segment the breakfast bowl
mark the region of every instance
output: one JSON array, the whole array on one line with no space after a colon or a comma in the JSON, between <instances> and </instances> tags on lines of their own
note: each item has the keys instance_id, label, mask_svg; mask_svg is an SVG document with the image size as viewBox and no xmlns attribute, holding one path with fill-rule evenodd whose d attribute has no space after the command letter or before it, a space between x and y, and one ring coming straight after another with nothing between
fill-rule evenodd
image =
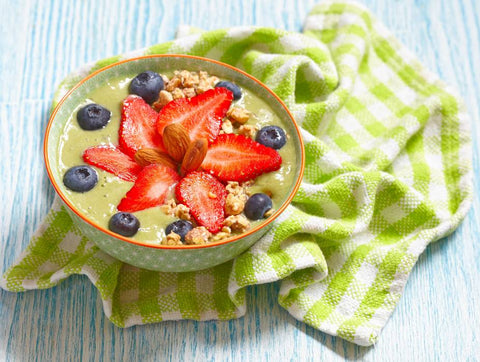
<instances>
[{"instance_id":1,"label":"breakfast bowl","mask_svg":"<svg viewBox=\"0 0 480 362\"><path fill-rule=\"evenodd\" d=\"M272 227L272 223L290 204L301 183L305 161L304 148L299 128L286 106L272 90L250 75L232 66L210 59L185 55L150 55L117 62L92 73L72 88L55 107L48 122L44 142L44 157L48 175L55 190L79 231L106 253L126 263L145 269L168 272L184 272L205 269L231 260L249 248ZM134 86L151 76L160 85L148 94ZM281 128L282 144L278 146L269 144L273 128ZM81 177L82 186L93 180L86 189L76 189L74 177ZM167 166L151 159L159 155L168 159ZM229 201L243 199L239 210L233 211L237 205ZM212 191L204 190L204 185L212 186ZM105 121L99 125L94 123L101 119ZM208 234L203 240L197 235ZM182 228L188 226L185 234Z\"/></svg>"}]
</instances>

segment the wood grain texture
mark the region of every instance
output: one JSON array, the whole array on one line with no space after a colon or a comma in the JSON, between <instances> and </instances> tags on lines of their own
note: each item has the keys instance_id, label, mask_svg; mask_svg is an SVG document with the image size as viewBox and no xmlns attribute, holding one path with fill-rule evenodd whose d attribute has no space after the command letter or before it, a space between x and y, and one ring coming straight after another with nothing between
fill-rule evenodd
<instances>
[{"instance_id":1,"label":"wood grain texture","mask_svg":"<svg viewBox=\"0 0 480 362\"><path fill-rule=\"evenodd\" d=\"M451 236L429 246L414 269L399 305L384 330L376 346L363 348L315 330L297 321L277 305L278 284L255 286L247 291L247 317L227 322L206 322L180 321L122 329L116 328L105 318L98 293L85 277L72 277L53 289L16 294L0 291L0 360L24 361L115 360L217 360L221 361L260 360L340 360L399 361L475 361L480 355L480 246L480 201L475 195L473 208L460 228ZM241 25L273 26L295 31L300 30L305 17L316 1L311 0L293 1L244 0L227 3L223 0L140 1L74 0L16 1L0 0L0 173L1 177L0 210L0 271L4 272L27 244L29 238L46 213L53 199L53 192L43 168L41 145L51 100L55 87L68 73L84 63L171 39L179 24L189 24L207 29ZM475 190L479 189L480 128L479 124L480 80L479 21L480 5L477 0L412 0L398 1L364 0L365 4L430 68L459 90L466 102L472 117L474 146Z\"/></svg>"}]
</instances>

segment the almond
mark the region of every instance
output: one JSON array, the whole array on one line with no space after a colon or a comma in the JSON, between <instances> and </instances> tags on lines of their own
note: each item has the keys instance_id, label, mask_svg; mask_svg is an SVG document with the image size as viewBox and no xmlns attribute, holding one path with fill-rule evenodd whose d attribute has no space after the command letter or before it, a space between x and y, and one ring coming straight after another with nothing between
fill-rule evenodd
<instances>
[{"instance_id":1,"label":"almond","mask_svg":"<svg viewBox=\"0 0 480 362\"><path fill-rule=\"evenodd\" d=\"M208 148L208 141L204 138L200 138L202 139L197 139L191 142L185 154L181 167L181 174L184 175L191 171L197 170L202 163L206 155Z\"/></svg>"},{"instance_id":2,"label":"almond","mask_svg":"<svg viewBox=\"0 0 480 362\"><path fill-rule=\"evenodd\" d=\"M144 167L150 164L161 164L172 168L176 170L176 164L174 160L167 154L155 149L149 148L145 148L137 151L134 156L135 161L141 166Z\"/></svg>"},{"instance_id":3,"label":"almond","mask_svg":"<svg viewBox=\"0 0 480 362\"><path fill-rule=\"evenodd\" d=\"M182 124L178 123L174 123L165 127L163 134L163 142L168 154L177 162L181 162L185 154L190 143L190 138L187 130Z\"/></svg>"}]
</instances>

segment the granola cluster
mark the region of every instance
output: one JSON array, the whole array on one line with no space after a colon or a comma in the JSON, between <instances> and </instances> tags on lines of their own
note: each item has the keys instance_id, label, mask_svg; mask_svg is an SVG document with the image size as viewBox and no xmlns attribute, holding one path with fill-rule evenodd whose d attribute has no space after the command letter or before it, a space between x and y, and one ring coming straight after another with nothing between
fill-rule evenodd
<instances>
[{"instance_id":1,"label":"granola cluster","mask_svg":"<svg viewBox=\"0 0 480 362\"><path fill-rule=\"evenodd\" d=\"M187 244L192 245L198 245L207 243L209 239L212 235L205 227L201 226L200 227L196 227L189 231L185 237L185 240Z\"/></svg>"},{"instance_id":2,"label":"granola cluster","mask_svg":"<svg viewBox=\"0 0 480 362\"><path fill-rule=\"evenodd\" d=\"M173 232L170 232L162 241L162 245L168 245L172 246L179 245L183 245L180 235L177 234Z\"/></svg>"},{"instance_id":3,"label":"granola cluster","mask_svg":"<svg viewBox=\"0 0 480 362\"><path fill-rule=\"evenodd\" d=\"M226 203L225 208L225 213L228 215L236 215L240 214L244 210L245 204L248 199L248 187L244 184L240 184L235 181L228 182L226 187L227 193Z\"/></svg>"},{"instance_id":4,"label":"granola cluster","mask_svg":"<svg viewBox=\"0 0 480 362\"><path fill-rule=\"evenodd\" d=\"M252 125L248 125L246 124L252 116L251 112L243 108L237 106L233 106L227 113L227 119L223 120L222 127L220 133L223 134L228 134L235 133L236 129L238 131L236 133L241 134L254 140L259 127Z\"/></svg>"},{"instance_id":5,"label":"granola cluster","mask_svg":"<svg viewBox=\"0 0 480 362\"><path fill-rule=\"evenodd\" d=\"M254 139L258 130L258 127L253 125L241 125L238 130L238 134L241 134L249 138Z\"/></svg>"},{"instance_id":6,"label":"granola cluster","mask_svg":"<svg viewBox=\"0 0 480 362\"><path fill-rule=\"evenodd\" d=\"M212 242L223 240L231 236L231 232L232 232L231 228L224 226L221 230L221 231L216 234L212 235L212 236L209 241Z\"/></svg>"},{"instance_id":7,"label":"granola cluster","mask_svg":"<svg viewBox=\"0 0 480 362\"><path fill-rule=\"evenodd\" d=\"M237 106L233 106L227 113L227 117L233 121L243 125L244 124L250 119L251 113L251 112L243 108Z\"/></svg>"},{"instance_id":8,"label":"granola cluster","mask_svg":"<svg viewBox=\"0 0 480 362\"><path fill-rule=\"evenodd\" d=\"M233 231L240 232L238 233L244 232L250 227L250 223L247 218L243 215L239 214L241 215L232 215L227 217L224 222L224 225L229 227Z\"/></svg>"},{"instance_id":9,"label":"granola cluster","mask_svg":"<svg viewBox=\"0 0 480 362\"><path fill-rule=\"evenodd\" d=\"M184 220L191 221L192 219L189 208L183 204L176 204L176 203L174 199L169 199L166 204L162 205L160 208L165 214L179 218Z\"/></svg>"},{"instance_id":10,"label":"granola cluster","mask_svg":"<svg viewBox=\"0 0 480 362\"><path fill-rule=\"evenodd\" d=\"M201 94L210 89L213 89L215 85L219 80L219 78L215 76L210 76L206 71L192 72L185 70L178 71L178 69L170 79L164 75L162 75L165 87L165 89L159 92L159 99L152 105L157 111L164 107L166 104L174 99L183 98L191 98L197 95Z\"/></svg>"}]
</instances>

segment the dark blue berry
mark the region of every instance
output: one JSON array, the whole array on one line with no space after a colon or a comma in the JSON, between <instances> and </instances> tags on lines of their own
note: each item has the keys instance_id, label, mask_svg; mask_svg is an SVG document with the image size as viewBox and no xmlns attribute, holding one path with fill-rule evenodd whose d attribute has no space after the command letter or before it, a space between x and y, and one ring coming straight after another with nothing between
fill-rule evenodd
<instances>
[{"instance_id":1,"label":"dark blue berry","mask_svg":"<svg viewBox=\"0 0 480 362\"><path fill-rule=\"evenodd\" d=\"M247 201L245 205L244 212L247 217L251 220L258 220L264 217L265 213L272 208L273 204L271 198L267 195L263 193L256 193L250 197Z\"/></svg>"},{"instance_id":2,"label":"dark blue berry","mask_svg":"<svg viewBox=\"0 0 480 362\"><path fill-rule=\"evenodd\" d=\"M133 214L126 212L118 212L111 217L109 221L109 229L114 232L121 235L129 237L135 235L138 230L140 226L139 220Z\"/></svg>"},{"instance_id":3,"label":"dark blue berry","mask_svg":"<svg viewBox=\"0 0 480 362\"><path fill-rule=\"evenodd\" d=\"M173 232L179 235L180 235L182 241L185 241L185 237L188 232L193 229L193 226L191 222L184 220L179 220L169 224L166 228L166 235L171 234L169 233Z\"/></svg>"},{"instance_id":4,"label":"dark blue berry","mask_svg":"<svg viewBox=\"0 0 480 362\"><path fill-rule=\"evenodd\" d=\"M159 96L159 92L164 89L164 82L162 78L159 74L152 71L146 71L139 74L131 81L129 89L130 93L138 95L144 99L147 103L151 104L158 100Z\"/></svg>"},{"instance_id":5,"label":"dark blue berry","mask_svg":"<svg viewBox=\"0 0 480 362\"><path fill-rule=\"evenodd\" d=\"M107 109L100 105L92 103L87 105L79 110L77 114L77 119L78 123L82 129L87 130L95 130L100 129L106 126L109 121L111 117L111 112Z\"/></svg>"},{"instance_id":6,"label":"dark blue berry","mask_svg":"<svg viewBox=\"0 0 480 362\"><path fill-rule=\"evenodd\" d=\"M256 138L255 140L259 143L267 147L275 149L279 149L285 145L287 140L286 135L283 129L277 126L265 126L257 132Z\"/></svg>"},{"instance_id":7,"label":"dark blue berry","mask_svg":"<svg viewBox=\"0 0 480 362\"><path fill-rule=\"evenodd\" d=\"M219 81L215 86L215 88L221 87L225 88L229 90L233 93L233 96L234 100L237 100L241 98L242 96L242 92L240 88L235 84L231 82L225 81Z\"/></svg>"},{"instance_id":8,"label":"dark blue berry","mask_svg":"<svg viewBox=\"0 0 480 362\"><path fill-rule=\"evenodd\" d=\"M73 167L67 170L63 178L63 182L66 187L73 191L80 192L85 192L90 190L97 184L98 180L97 172L91 167L86 165L82 165Z\"/></svg>"}]
</instances>

